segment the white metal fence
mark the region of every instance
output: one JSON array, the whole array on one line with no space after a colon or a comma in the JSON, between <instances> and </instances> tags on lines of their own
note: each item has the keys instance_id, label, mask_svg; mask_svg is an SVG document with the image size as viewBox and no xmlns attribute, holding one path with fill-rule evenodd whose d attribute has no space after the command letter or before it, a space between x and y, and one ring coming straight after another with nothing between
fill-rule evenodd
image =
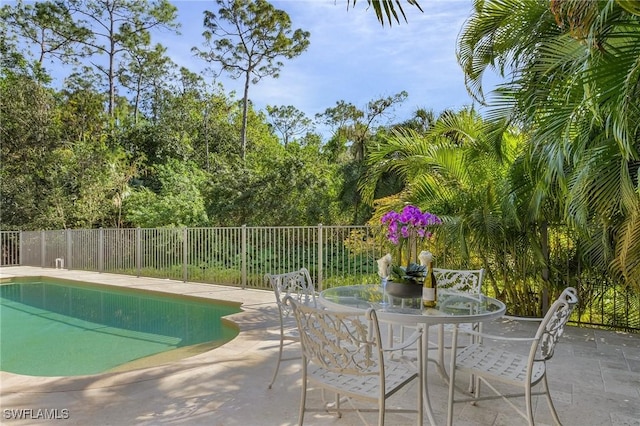
<instances>
[{"instance_id":1,"label":"white metal fence","mask_svg":"<svg viewBox=\"0 0 640 426\"><path fill-rule=\"evenodd\" d=\"M260 227L117 229L30 231L0 231L2 254L0 266L18 265L83 270L229 285L247 288L269 288L263 277L267 273L281 273L307 267L318 290L339 285L378 282L376 259L392 249L381 227L357 226L317 226L308 227ZM571 268L572 262L561 257L569 250L561 250L553 256L554 268L549 280L552 285L563 288L569 285L578 286L581 299L579 323L640 331L640 295L628 288L617 284L609 277L592 273L579 267ZM432 251L438 254L436 262L444 267L474 269L484 267L488 272L485 287L490 294L509 298L510 291L525 298L508 300L510 308L522 315L531 315L518 309L518 304L530 307L543 306L543 300L536 291L536 283L541 281L536 261L500 263L498 259L485 259L483 264L456 264L456 258L449 258L447 247L432 247ZM520 261L526 258L523 251L514 250ZM511 290L528 288L532 293L516 293Z\"/></svg>"},{"instance_id":2,"label":"white metal fence","mask_svg":"<svg viewBox=\"0 0 640 426\"><path fill-rule=\"evenodd\" d=\"M20 265L20 248L22 240L19 231L0 231L0 245L1 253L0 260L0 266L9 265Z\"/></svg>"},{"instance_id":3,"label":"white metal fence","mask_svg":"<svg viewBox=\"0 0 640 426\"><path fill-rule=\"evenodd\" d=\"M110 229L37 231L2 231L3 244L8 254L3 256L2 265L18 265L73 269L167 278L188 281L214 283L256 288L267 288L263 278L265 273L281 273L305 267L309 269L319 290L337 283L368 283L377 281L377 265L375 261L386 250L380 230L365 226L318 226L312 227L252 227L196 228Z\"/></svg>"}]
</instances>

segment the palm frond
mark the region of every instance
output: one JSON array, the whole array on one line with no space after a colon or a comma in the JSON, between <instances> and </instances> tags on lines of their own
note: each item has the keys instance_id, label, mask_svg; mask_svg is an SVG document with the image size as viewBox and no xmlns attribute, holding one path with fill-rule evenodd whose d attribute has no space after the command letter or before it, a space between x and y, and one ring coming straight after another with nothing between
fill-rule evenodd
<instances>
[{"instance_id":1,"label":"palm frond","mask_svg":"<svg viewBox=\"0 0 640 426\"><path fill-rule=\"evenodd\" d=\"M629 13L635 15L640 16L640 3L636 0L616 0L616 3L623 9Z\"/></svg>"},{"instance_id":2,"label":"palm frond","mask_svg":"<svg viewBox=\"0 0 640 426\"><path fill-rule=\"evenodd\" d=\"M640 293L640 209L627 216L621 227L618 236L618 243L616 247L616 258L612 265L616 269L625 277L627 282L632 284Z\"/></svg>"},{"instance_id":3,"label":"palm frond","mask_svg":"<svg viewBox=\"0 0 640 426\"><path fill-rule=\"evenodd\" d=\"M456 55L465 75L465 83L470 94L480 103L484 103L485 99L482 89L482 78L487 68L492 68L499 74L504 76L529 59L531 50L535 48L542 38L552 34L555 24L547 2L535 0L476 0L474 4L474 12L464 25L458 38Z\"/></svg>"},{"instance_id":4,"label":"palm frond","mask_svg":"<svg viewBox=\"0 0 640 426\"><path fill-rule=\"evenodd\" d=\"M394 21L400 25L400 15L405 22L408 22L407 17L400 1L401 0L367 0L368 5L373 8L375 14L379 22L384 26L385 24L392 25ZM423 10L417 0L406 0L407 4L414 7L423 12ZM347 0L348 8L352 3L355 8L357 0Z\"/></svg>"}]
</instances>

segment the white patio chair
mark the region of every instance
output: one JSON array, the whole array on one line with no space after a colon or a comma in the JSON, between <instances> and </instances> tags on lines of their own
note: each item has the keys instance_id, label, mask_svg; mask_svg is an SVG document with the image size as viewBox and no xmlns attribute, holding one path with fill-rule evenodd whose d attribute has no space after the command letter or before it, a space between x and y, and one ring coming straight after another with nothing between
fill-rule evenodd
<instances>
[{"instance_id":1,"label":"white patio chair","mask_svg":"<svg viewBox=\"0 0 640 426\"><path fill-rule=\"evenodd\" d=\"M317 306L315 289L308 270L305 267L297 271L280 274L265 274L265 281L268 280L274 292L279 313L280 329L279 356L271 382L267 388L271 389L276 379L282 361L287 361L301 359L299 355L295 357L283 358L283 352L285 341L294 342L299 342L299 337L296 324L291 315L291 310L290 306L283 303L283 299L287 296L292 296L297 302L315 307Z\"/></svg>"},{"instance_id":2,"label":"white patio chair","mask_svg":"<svg viewBox=\"0 0 640 426\"><path fill-rule=\"evenodd\" d=\"M433 268L434 273L439 291L460 292L470 294L480 294L485 273L484 269L468 270L460 269L460 270L437 268Z\"/></svg>"},{"instance_id":3,"label":"white patio chair","mask_svg":"<svg viewBox=\"0 0 640 426\"><path fill-rule=\"evenodd\" d=\"M293 299L288 297L284 300L292 306L300 334L303 362L303 372L299 418L299 425L303 425L305 412L310 411L335 411L340 418L343 411L355 411L366 424L361 412L378 411L378 425L384 425L386 412L415 412L417 416L416 424L423 425L423 391L422 362L413 364L391 358L390 353L416 344L421 357L421 347L422 331L418 330L402 344L388 349L383 348L378 318L373 308L362 312L337 312L319 309L299 304ZM387 399L416 379L416 409L386 409ZM318 408L307 407L306 400L309 385L336 393L336 403ZM377 404L377 409L356 408L351 399L364 401ZM353 408L345 409L340 406L346 399Z\"/></svg>"},{"instance_id":4,"label":"white patio chair","mask_svg":"<svg viewBox=\"0 0 640 426\"><path fill-rule=\"evenodd\" d=\"M469 295L476 295L480 298L485 271L484 269L470 270L459 270L438 268L434 268L433 270L437 285L437 292L462 293ZM444 351L446 347L444 335L446 331L450 332L454 327L450 324L442 324L438 326L438 341L437 346L438 350L437 363L443 375L445 363ZM479 323L464 323L457 326L464 330L468 330L481 331ZM470 344L475 342L475 337L471 336L469 340ZM473 391L473 383L470 382L469 392Z\"/></svg>"},{"instance_id":5,"label":"white patio chair","mask_svg":"<svg viewBox=\"0 0 640 426\"><path fill-rule=\"evenodd\" d=\"M457 353L454 345L452 352L449 389L448 424L452 424L454 402L474 402L502 398L533 426L534 422L532 400L533 395L545 395L553 418L557 425L561 424L550 394L547 379L546 361L552 358L556 344L561 335L573 309L578 301L575 288L567 288L552 305L541 322L534 338L512 338L469 331L484 340L462 349ZM458 371L468 372L476 378L472 398L454 399L455 383L455 373ZM486 341L531 342L528 355L524 355L504 349L502 345L487 345ZM521 387L523 392L515 394L503 394L491 383L500 382ZM525 397L526 413L514 404L509 398ZM481 383L486 384L496 395L480 396ZM532 388L541 383L543 390L533 392ZM452 342L456 341L457 329L453 330Z\"/></svg>"}]
</instances>

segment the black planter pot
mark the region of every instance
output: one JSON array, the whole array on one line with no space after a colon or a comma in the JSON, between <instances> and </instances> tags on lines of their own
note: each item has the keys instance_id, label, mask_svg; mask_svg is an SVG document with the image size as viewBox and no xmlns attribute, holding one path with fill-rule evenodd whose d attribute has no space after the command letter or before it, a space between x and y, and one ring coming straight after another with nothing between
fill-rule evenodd
<instances>
[{"instance_id":1,"label":"black planter pot","mask_svg":"<svg viewBox=\"0 0 640 426\"><path fill-rule=\"evenodd\" d=\"M386 285L386 290L388 295L398 298L422 298L422 286L420 283L403 281L388 281Z\"/></svg>"}]
</instances>

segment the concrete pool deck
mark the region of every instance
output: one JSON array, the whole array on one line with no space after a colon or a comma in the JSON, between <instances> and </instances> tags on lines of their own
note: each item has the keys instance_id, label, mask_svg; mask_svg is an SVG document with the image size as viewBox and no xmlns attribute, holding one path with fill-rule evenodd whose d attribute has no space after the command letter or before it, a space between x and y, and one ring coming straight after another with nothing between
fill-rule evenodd
<instances>
[{"instance_id":1,"label":"concrete pool deck","mask_svg":"<svg viewBox=\"0 0 640 426\"><path fill-rule=\"evenodd\" d=\"M7 425L59 424L64 425L144 425L170 424L207 425L297 425L300 383L300 361L284 362L273 389L267 389L277 359L278 347L277 309L271 291L260 290L100 273L27 267L2 267L0 278L19 276L43 276L188 295L242 303L243 312L228 317L240 327L240 334L229 343L213 350L158 366L123 372L73 377L36 377L0 372L0 424ZM585 425L640 426L640 335L575 327L568 327L549 365L550 388L563 425ZM526 423L504 402L486 401L475 406L455 404L455 425L521 425ZM444 425L446 418L446 386L431 367L429 373L430 393L437 421ZM362 425L362 421L354 413L347 413L340 419L326 413L307 413L305 425ZM514 335L532 335L532 326L500 320L486 326L490 331ZM541 398L536 405L536 425L553 424L545 402ZM390 405L414 407L414 388L395 396ZM415 416L392 414L387 416L387 425L415 424ZM57 420L37 419L39 409L58 416ZM311 405L321 404L320 391L309 393ZM28 419L14 419L20 413L28 415ZM375 425L375 415L365 419ZM286 350L296 353L295 345Z\"/></svg>"}]
</instances>

